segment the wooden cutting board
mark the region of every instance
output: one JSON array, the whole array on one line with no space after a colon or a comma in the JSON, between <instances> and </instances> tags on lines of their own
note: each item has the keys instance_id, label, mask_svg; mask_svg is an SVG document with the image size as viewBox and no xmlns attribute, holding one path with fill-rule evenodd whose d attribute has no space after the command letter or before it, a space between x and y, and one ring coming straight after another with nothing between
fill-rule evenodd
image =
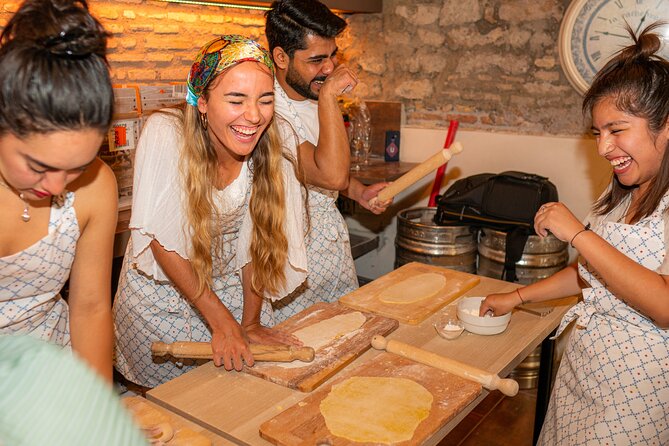
<instances>
[{"instance_id":1,"label":"wooden cutting board","mask_svg":"<svg viewBox=\"0 0 669 446\"><path fill-rule=\"evenodd\" d=\"M402 323L416 325L420 323L440 309L477 285L480 281L479 276L421 263L413 262L404 265L397 269L340 298L339 302L348 307L362 311L366 311L395 319ZM447 281L443 287L435 296L412 303L391 304L380 301L379 295L383 290L419 274L426 274L435 273L443 275ZM411 286L407 285L407 294L412 293Z\"/></svg>"},{"instance_id":2,"label":"wooden cutting board","mask_svg":"<svg viewBox=\"0 0 669 446\"><path fill-rule=\"evenodd\" d=\"M396 320L368 313L363 313L366 319L362 327L348 335L335 339L315 352L315 359L310 363L295 361L290 363L258 362L252 367L245 367L244 371L250 374L290 388L299 390L303 392L310 392L371 347L371 340L373 336L378 334L385 335L396 329L399 325ZM317 303L278 325L277 328L290 333L336 316L342 315L356 311L336 303Z\"/></svg>"},{"instance_id":3,"label":"wooden cutting board","mask_svg":"<svg viewBox=\"0 0 669 446\"><path fill-rule=\"evenodd\" d=\"M232 445L233 443L207 430L196 424L185 419L180 416L141 397L137 396L129 396L121 399L122 403L128 410L139 427L147 432L159 424L167 424L173 431L173 436L169 439L160 444L179 446L215 446Z\"/></svg>"},{"instance_id":4,"label":"wooden cutting board","mask_svg":"<svg viewBox=\"0 0 669 446\"><path fill-rule=\"evenodd\" d=\"M434 398L429 415L417 427L411 440L396 444L405 446L421 444L451 419L480 394L481 386L477 383L456 376L438 369L414 362L408 359L388 353L382 353L373 360L349 372L343 374L341 378L326 387L315 392L283 412L260 425L260 436L276 445L287 446L327 444L333 446L356 445L370 445L370 443L360 443L331 435L320 412L320 403L329 393L332 386L354 376L397 377L411 379L426 388Z\"/></svg>"}]
</instances>

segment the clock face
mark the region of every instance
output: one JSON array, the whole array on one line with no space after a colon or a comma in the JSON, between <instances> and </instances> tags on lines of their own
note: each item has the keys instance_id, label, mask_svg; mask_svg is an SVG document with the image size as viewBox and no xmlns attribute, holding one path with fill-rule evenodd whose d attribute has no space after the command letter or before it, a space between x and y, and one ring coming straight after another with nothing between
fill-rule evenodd
<instances>
[{"instance_id":1,"label":"clock face","mask_svg":"<svg viewBox=\"0 0 669 446\"><path fill-rule=\"evenodd\" d=\"M669 21L669 0L573 0L566 12L560 30L560 56L563 68L573 86L582 93L587 89L595 75L615 53L627 46L631 45L633 41L626 30L625 23L629 24L636 34L652 23L660 20ZM665 41L669 36L669 26L664 26L654 31L664 35L665 43L657 54L669 59L669 46Z\"/></svg>"}]
</instances>

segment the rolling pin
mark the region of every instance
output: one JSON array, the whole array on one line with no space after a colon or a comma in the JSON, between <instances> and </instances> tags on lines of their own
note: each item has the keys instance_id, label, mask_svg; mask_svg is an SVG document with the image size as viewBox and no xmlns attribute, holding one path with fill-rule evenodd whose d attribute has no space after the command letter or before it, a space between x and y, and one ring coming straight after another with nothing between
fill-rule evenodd
<instances>
[{"instance_id":1,"label":"rolling pin","mask_svg":"<svg viewBox=\"0 0 669 446\"><path fill-rule=\"evenodd\" d=\"M450 160L453 155L462 152L464 146L459 142L454 142L449 149L443 149L434 155L413 168L379 192L377 196L370 200L370 203L377 201L386 202L431 172Z\"/></svg>"},{"instance_id":2,"label":"rolling pin","mask_svg":"<svg viewBox=\"0 0 669 446\"><path fill-rule=\"evenodd\" d=\"M313 361L315 354L314 349L310 347L298 347L286 345L272 345L250 344L250 349L255 361L290 362L294 360L299 360L305 362L309 362ZM170 355L176 358L205 359L212 359L213 355L210 342L176 342L172 343L154 342L151 348L152 354L156 356L163 356Z\"/></svg>"},{"instance_id":3,"label":"rolling pin","mask_svg":"<svg viewBox=\"0 0 669 446\"><path fill-rule=\"evenodd\" d=\"M488 390L499 390L505 395L510 396L514 396L518 393L519 387L518 383L512 379L502 379L496 375L452 359L441 356L399 341L389 340L380 335L375 335L372 340L372 345L375 349L384 350L399 355L417 362L431 366L448 372L463 378L471 380L479 383Z\"/></svg>"}]
</instances>

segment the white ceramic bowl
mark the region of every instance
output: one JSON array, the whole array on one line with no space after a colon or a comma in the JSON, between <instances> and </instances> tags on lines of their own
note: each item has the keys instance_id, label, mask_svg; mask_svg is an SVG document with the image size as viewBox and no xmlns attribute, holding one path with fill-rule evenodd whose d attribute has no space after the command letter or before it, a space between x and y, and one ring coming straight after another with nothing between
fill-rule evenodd
<instances>
[{"instance_id":1,"label":"white ceramic bowl","mask_svg":"<svg viewBox=\"0 0 669 446\"><path fill-rule=\"evenodd\" d=\"M488 316L482 317L478 316L480 305L485 297L464 297L458 302L457 309L457 316L462 322L466 330L472 333L483 335L492 335L502 333L507 327L511 317L511 312L498 317Z\"/></svg>"}]
</instances>

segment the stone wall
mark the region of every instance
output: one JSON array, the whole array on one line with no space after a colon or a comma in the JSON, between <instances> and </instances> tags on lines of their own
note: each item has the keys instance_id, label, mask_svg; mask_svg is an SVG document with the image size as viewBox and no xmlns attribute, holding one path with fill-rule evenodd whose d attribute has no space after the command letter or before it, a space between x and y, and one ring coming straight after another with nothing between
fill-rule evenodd
<instances>
[{"instance_id":1,"label":"stone wall","mask_svg":"<svg viewBox=\"0 0 669 446\"><path fill-rule=\"evenodd\" d=\"M580 109L580 96L570 86L560 68L557 45L560 20L570 0L384 0L384 12L379 14L359 14L346 17L350 25L339 42L343 59L360 73L361 84L357 91L360 96L376 100L401 101L404 105L407 125L430 128L447 126L450 119L459 119L462 128L519 134L581 135L584 130ZM109 57L114 83L155 84L184 80L193 57L201 45L219 34L236 33L262 39L264 21L263 12L203 6L170 4L149 0L90 1L92 11L112 34ZM3 3L0 12L0 26L5 24L20 3Z\"/></svg>"}]
</instances>

